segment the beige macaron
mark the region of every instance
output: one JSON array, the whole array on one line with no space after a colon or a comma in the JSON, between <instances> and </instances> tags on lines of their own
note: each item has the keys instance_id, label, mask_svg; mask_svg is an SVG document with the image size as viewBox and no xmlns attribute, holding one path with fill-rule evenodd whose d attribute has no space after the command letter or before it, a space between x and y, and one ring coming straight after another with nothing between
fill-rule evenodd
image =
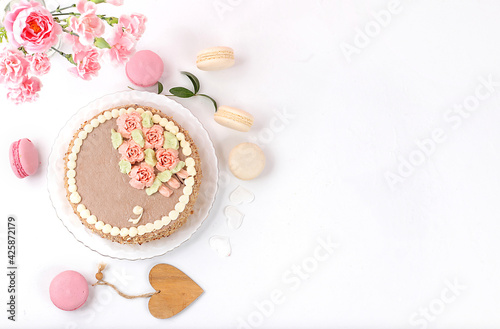
<instances>
[{"instance_id":1,"label":"beige macaron","mask_svg":"<svg viewBox=\"0 0 500 329\"><path fill-rule=\"evenodd\" d=\"M208 48L203 50L198 53L196 63L197 67L201 70L210 71L220 70L228 68L234 65L235 61L233 48L228 47L216 47Z\"/></svg>"},{"instance_id":2,"label":"beige macaron","mask_svg":"<svg viewBox=\"0 0 500 329\"><path fill-rule=\"evenodd\" d=\"M250 180L259 176L265 168L266 158L263 152L259 146L253 143L242 143L234 147L230 153L228 163L230 170L234 175L236 177L243 180Z\"/></svg>"},{"instance_id":3,"label":"beige macaron","mask_svg":"<svg viewBox=\"0 0 500 329\"><path fill-rule=\"evenodd\" d=\"M218 123L224 126L240 131L244 132L248 132L253 124L254 119L252 115L245 111L235 108L227 106L219 106L217 110L214 115L214 120Z\"/></svg>"}]
</instances>

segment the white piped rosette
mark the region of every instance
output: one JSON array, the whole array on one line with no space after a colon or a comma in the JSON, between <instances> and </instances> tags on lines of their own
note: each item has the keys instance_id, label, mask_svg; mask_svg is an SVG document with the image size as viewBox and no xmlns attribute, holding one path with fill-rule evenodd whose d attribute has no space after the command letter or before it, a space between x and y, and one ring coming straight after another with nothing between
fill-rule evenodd
<instances>
[{"instance_id":1,"label":"white piped rosette","mask_svg":"<svg viewBox=\"0 0 500 329\"><path fill-rule=\"evenodd\" d=\"M48 174L48 185L50 197L59 217L74 236L89 248L106 256L132 260L149 258L163 254L173 249L188 239L197 229L208 215L216 195L218 171L215 150L207 132L191 112L176 102L164 96L145 92L129 91L105 96L89 104L72 117L61 131L55 142L49 159ZM190 132L191 137L196 141L199 151L204 178L200 188L199 195L194 207L194 212L185 224L168 237L138 245L120 244L100 237L84 227L68 202L64 185L65 173L70 193L70 202L77 204L77 211L86 222L102 232L113 236L134 237L158 230L176 220L184 209L193 191L194 179L196 172L194 159L190 157L192 151L189 143L173 122L156 114L152 116L153 122L161 125L178 139L181 152L186 156L185 166L188 176L184 181L183 193L172 211L151 223L134 227L113 227L96 218L82 203L76 187L76 161L83 141L92 130L101 124L126 112L138 111L141 115L144 109L123 108L106 111L96 118L90 119L105 109L130 104L139 104L155 108L172 117L185 129ZM67 161L63 159L74 132L80 128L81 123L90 120L79 133L75 140Z\"/></svg>"}]
</instances>

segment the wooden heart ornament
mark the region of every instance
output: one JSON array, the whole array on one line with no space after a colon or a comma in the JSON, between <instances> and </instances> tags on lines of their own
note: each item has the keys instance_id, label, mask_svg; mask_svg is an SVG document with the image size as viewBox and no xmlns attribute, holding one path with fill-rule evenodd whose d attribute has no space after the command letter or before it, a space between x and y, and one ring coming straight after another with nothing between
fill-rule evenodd
<instances>
[{"instance_id":1,"label":"wooden heart ornament","mask_svg":"<svg viewBox=\"0 0 500 329\"><path fill-rule=\"evenodd\" d=\"M182 271L171 265L165 264L158 264L153 267L149 274L149 280L151 285L157 292L149 299L148 307L151 314L155 317L161 319L169 318L180 312L188 306L200 296L204 291L201 287Z\"/></svg>"}]
</instances>

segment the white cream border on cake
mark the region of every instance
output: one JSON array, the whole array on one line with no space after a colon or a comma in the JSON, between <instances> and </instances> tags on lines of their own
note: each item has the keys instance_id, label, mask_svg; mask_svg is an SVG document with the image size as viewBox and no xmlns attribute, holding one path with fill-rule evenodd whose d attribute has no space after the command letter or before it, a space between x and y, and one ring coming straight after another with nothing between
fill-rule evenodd
<instances>
[{"instance_id":1,"label":"white cream border on cake","mask_svg":"<svg viewBox=\"0 0 500 329\"><path fill-rule=\"evenodd\" d=\"M124 228L114 227L100 220L87 209L85 205L81 203L81 197L77 191L76 180L76 162L80 148L84 141L90 133L102 123L114 118L118 118L121 114L128 113L135 111L141 114L145 112L143 108L136 108L131 107L127 109L123 108L106 111L86 124L78 134L68 158L66 165L68 169L66 173L68 186L68 190L70 193L70 202L78 205L77 210L82 218L86 220L88 224L93 225L98 230L110 235L115 236L119 235L124 238L128 236L132 238L138 235L140 236L158 230L176 220L184 209L193 191L194 177L196 175L195 160L191 157L192 151L189 143L185 138L185 136L173 122L156 114L152 115L151 111L145 111L152 116L153 123L157 123L176 136L180 143L182 149L182 153L187 157L185 160L186 170L189 176L184 181L183 195L179 196L179 202L175 204L174 209L164 216L153 223L149 223L135 227Z\"/></svg>"}]
</instances>

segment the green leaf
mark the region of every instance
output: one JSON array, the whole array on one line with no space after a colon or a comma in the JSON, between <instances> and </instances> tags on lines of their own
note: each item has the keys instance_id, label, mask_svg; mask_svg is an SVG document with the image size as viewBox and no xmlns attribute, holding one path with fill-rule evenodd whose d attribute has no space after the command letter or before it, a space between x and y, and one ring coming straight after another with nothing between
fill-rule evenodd
<instances>
[{"instance_id":1,"label":"green leaf","mask_svg":"<svg viewBox=\"0 0 500 329\"><path fill-rule=\"evenodd\" d=\"M141 114L142 120L142 126L145 128L150 128L152 127L154 123L153 123L151 114L147 113L149 112L145 112Z\"/></svg>"},{"instance_id":2,"label":"green leaf","mask_svg":"<svg viewBox=\"0 0 500 329\"><path fill-rule=\"evenodd\" d=\"M158 85L158 89L157 93L160 94L161 94L164 88L161 82L158 81L157 83Z\"/></svg>"},{"instance_id":3,"label":"green leaf","mask_svg":"<svg viewBox=\"0 0 500 329\"><path fill-rule=\"evenodd\" d=\"M156 177L157 178L162 182L166 182L171 179L172 173L172 172L168 170L165 170L165 171L158 173Z\"/></svg>"},{"instance_id":4,"label":"green leaf","mask_svg":"<svg viewBox=\"0 0 500 329\"><path fill-rule=\"evenodd\" d=\"M8 41L6 29L4 27L0 27L0 43L4 41Z\"/></svg>"},{"instance_id":5,"label":"green leaf","mask_svg":"<svg viewBox=\"0 0 500 329\"><path fill-rule=\"evenodd\" d=\"M145 143L145 142L142 130L138 129L134 129L131 133L131 136L134 141L141 147L144 147Z\"/></svg>"},{"instance_id":6,"label":"green leaf","mask_svg":"<svg viewBox=\"0 0 500 329\"><path fill-rule=\"evenodd\" d=\"M145 159L144 161L148 164L152 166L155 166L157 162L156 156L155 155L155 151L152 149L146 149L145 151L144 149Z\"/></svg>"},{"instance_id":7,"label":"green leaf","mask_svg":"<svg viewBox=\"0 0 500 329\"><path fill-rule=\"evenodd\" d=\"M103 38L101 37L97 37L99 38L95 38L94 43L94 45L98 48L102 49L106 48L110 49L111 47L107 41Z\"/></svg>"},{"instance_id":8,"label":"green leaf","mask_svg":"<svg viewBox=\"0 0 500 329\"><path fill-rule=\"evenodd\" d=\"M175 88L171 88L169 91L172 95L183 98L188 98L194 96L194 93L186 88L182 87L173 87Z\"/></svg>"},{"instance_id":9,"label":"green leaf","mask_svg":"<svg viewBox=\"0 0 500 329\"><path fill-rule=\"evenodd\" d=\"M110 26L112 26L116 25L119 21L120 20L116 17L104 17L106 16L102 17L102 19L106 21Z\"/></svg>"},{"instance_id":10,"label":"green leaf","mask_svg":"<svg viewBox=\"0 0 500 329\"><path fill-rule=\"evenodd\" d=\"M118 149L118 147L122 145L123 141L123 138L121 134L117 132L113 129L111 129L111 139L113 148Z\"/></svg>"},{"instance_id":11,"label":"green leaf","mask_svg":"<svg viewBox=\"0 0 500 329\"><path fill-rule=\"evenodd\" d=\"M185 71L181 71L181 73L185 75L189 78L193 85L194 89L194 94L197 94L200 88L200 83L197 77L192 74L192 73Z\"/></svg>"},{"instance_id":12,"label":"green leaf","mask_svg":"<svg viewBox=\"0 0 500 329\"><path fill-rule=\"evenodd\" d=\"M21 46L17 48L19 49L18 50L22 52L24 55L28 55L27 51L26 50L23 46Z\"/></svg>"},{"instance_id":13,"label":"green leaf","mask_svg":"<svg viewBox=\"0 0 500 329\"><path fill-rule=\"evenodd\" d=\"M74 65L77 65L75 61L74 60L73 56L70 54L66 54L64 55L63 55L68 61Z\"/></svg>"},{"instance_id":14,"label":"green leaf","mask_svg":"<svg viewBox=\"0 0 500 329\"><path fill-rule=\"evenodd\" d=\"M168 149L168 148L175 149L177 150L179 147L179 142L176 136L170 132L166 131L164 131L164 141L163 148Z\"/></svg>"},{"instance_id":15,"label":"green leaf","mask_svg":"<svg viewBox=\"0 0 500 329\"><path fill-rule=\"evenodd\" d=\"M211 97L205 94L199 94L197 95L205 97L211 100L215 108L215 113L217 110L217 104L215 100Z\"/></svg>"},{"instance_id":16,"label":"green leaf","mask_svg":"<svg viewBox=\"0 0 500 329\"><path fill-rule=\"evenodd\" d=\"M180 171L185 165L185 162L183 161L179 161L176 166L175 168L171 169L172 174L173 173L176 173Z\"/></svg>"},{"instance_id":17,"label":"green leaf","mask_svg":"<svg viewBox=\"0 0 500 329\"><path fill-rule=\"evenodd\" d=\"M120 173L128 174L131 170L131 163L123 159L119 162Z\"/></svg>"},{"instance_id":18,"label":"green leaf","mask_svg":"<svg viewBox=\"0 0 500 329\"><path fill-rule=\"evenodd\" d=\"M149 196L157 192L161 186L162 184L161 180L156 177L152 185L148 188L146 188L146 194Z\"/></svg>"}]
</instances>

